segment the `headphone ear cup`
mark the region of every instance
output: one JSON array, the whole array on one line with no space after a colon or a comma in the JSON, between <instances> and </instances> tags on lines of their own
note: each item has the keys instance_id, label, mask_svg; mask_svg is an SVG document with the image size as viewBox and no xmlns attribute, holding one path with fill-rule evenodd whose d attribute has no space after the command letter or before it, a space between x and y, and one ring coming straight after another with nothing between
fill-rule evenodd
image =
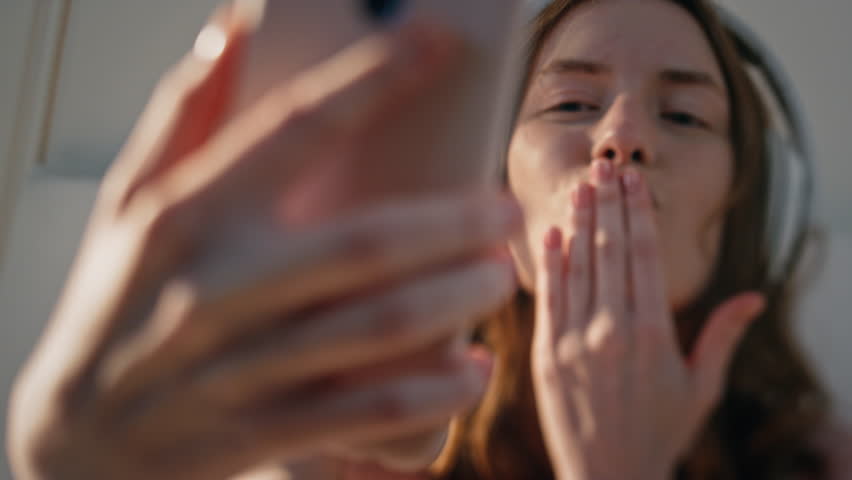
<instances>
[{"instance_id":1,"label":"headphone ear cup","mask_svg":"<svg viewBox=\"0 0 852 480\"><path fill-rule=\"evenodd\" d=\"M766 141L769 158L769 183L766 237L769 259L769 280L774 283L782 280L791 273L810 219L809 205L805 169L802 157L794 147L774 129L770 128L767 133Z\"/></svg>"}]
</instances>

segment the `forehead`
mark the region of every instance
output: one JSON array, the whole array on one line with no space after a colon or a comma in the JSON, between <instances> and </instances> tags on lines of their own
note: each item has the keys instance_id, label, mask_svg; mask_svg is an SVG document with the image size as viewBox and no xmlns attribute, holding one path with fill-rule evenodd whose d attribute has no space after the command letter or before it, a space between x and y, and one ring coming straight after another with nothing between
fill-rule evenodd
<instances>
[{"instance_id":1,"label":"forehead","mask_svg":"<svg viewBox=\"0 0 852 480\"><path fill-rule=\"evenodd\" d=\"M592 0L583 3L571 10L560 21L543 44L535 65L536 71L555 60L568 58L587 60L605 64L616 70L627 70L650 73L666 69L677 69L702 71L712 75L720 85L724 84L720 70L709 43L698 23L687 11L669 0Z\"/></svg>"}]
</instances>

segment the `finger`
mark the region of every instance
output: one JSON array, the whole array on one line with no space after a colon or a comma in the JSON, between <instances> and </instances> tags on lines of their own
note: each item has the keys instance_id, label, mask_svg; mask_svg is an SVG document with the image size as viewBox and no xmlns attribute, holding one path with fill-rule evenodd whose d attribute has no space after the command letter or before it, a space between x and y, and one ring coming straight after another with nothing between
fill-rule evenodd
<instances>
[{"instance_id":1,"label":"finger","mask_svg":"<svg viewBox=\"0 0 852 480\"><path fill-rule=\"evenodd\" d=\"M229 386L216 383L217 378L204 378L200 380L189 377L175 379L171 385L161 385L162 389L157 395L149 396L142 402L131 403L120 417L102 417L103 422L123 432L129 431L140 438L156 438L156 432L170 432L170 439L177 443L185 442L188 438L202 433L211 434L221 427L221 419L263 408L268 409L285 401L323 392L345 391L360 386L382 384L403 378L421 375L432 376L455 372L466 359L451 339L443 339L418 351L384 359L364 366L344 366L326 374L302 381L295 385L277 384L261 385L259 389L232 384L233 392L224 392L216 387Z\"/></svg>"},{"instance_id":2,"label":"finger","mask_svg":"<svg viewBox=\"0 0 852 480\"><path fill-rule=\"evenodd\" d=\"M594 268L595 278L594 311L599 314L604 314L621 327L627 327L623 325L626 309L627 280L626 259L626 237L624 229L624 217L622 197L612 162L605 160L596 160L592 167L595 184L596 202L594 236Z\"/></svg>"},{"instance_id":3,"label":"finger","mask_svg":"<svg viewBox=\"0 0 852 480\"><path fill-rule=\"evenodd\" d=\"M429 428L410 435L385 439L379 442L368 444L346 445L334 446L334 452L340 452L342 457L363 462L371 460L400 472L409 472L422 470L434 462L441 452L448 437L451 419L447 418ZM465 359L482 372L482 377L487 383L490 378L494 365L494 355L481 345L472 345L466 348ZM414 371L406 364L398 373Z\"/></svg>"},{"instance_id":4,"label":"finger","mask_svg":"<svg viewBox=\"0 0 852 480\"><path fill-rule=\"evenodd\" d=\"M696 400L700 413L703 414L715 404L724 386L727 370L737 346L750 324L765 309L765 301L762 295L755 293L745 293L728 300L714 310L697 342L690 362L694 377Z\"/></svg>"},{"instance_id":5,"label":"finger","mask_svg":"<svg viewBox=\"0 0 852 480\"><path fill-rule=\"evenodd\" d=\"M434 429L473 404L484 391L485 380L479 367L459 354L391 377L356 376L306 385L296 391L285 392L230 411L218 409L201 399L197 399L193 409L187 409L187 405L174 405L164 408L152 416L138 417L131 421L107 425L118 434L131 438L153 440L147 450L163 452L164 457L148 456L151 462L181 462L184 472L208 468L219 476L231 468L242 470L273 460L279 462L329 451L329 446L335 444L372 444L388 438L403 438Z\"/></svg>"},{"instance_id":6,"label":"finger","mask_svg":"<svg viewBox=\"0 0 852 480\"><path fill-rule=\"evenodd\" d=\"M400 288L376 298L365 300L354 306L345 306L314 318L303 319L293 328L283 328L277 335L265 334L266 339L246 346L234 354L218 360L202 372L199 386L208 398L234 405L258 395L343 370L353 369L416 351L450 336L474 320L496 309L508 299L514 288L511 270L505 263L481 262L472 266L435 274L413 285ZM423 359L428 364L432 359L427 356ZM395 366L388 365L392 374Z\"/></svg>"},{"instance_id":7,"label":"finger","mask_svg":"<svg viewBox=\"0 0 852 480\"><path fill-rule=\"evenodd\" d=\"M262 333L263 338L242 346L239 351L220 358L200 371L197 388L204 392L203 396L219 404L234 405L243 404L249 399L328 375L339 376L341 372L397 358L423 349L442 340L452 346L451 337L469 323L495 310L509 298L515 287L510 265L488 261L432 275L412 285L398 288L379 296L341 307L315 317L302 319L296 324L288 324L279 330ZM412 359L390 362L380 370L372 369L371 376L403 373L399 368L418 368L416 361L419 356L423 368L434 362L436 355L428 350L425 355L417 355Z\"/></svg>"},{"instance_id":8,"label":"finger","mask_svg":"<svg viewBox=\"0 0 852 480\"><path fill-rule=\"evenodd\" d=\"M590 303L592 292L592 241L594 189L583 181L577 188L572 196L573 210L571 225L573 231L568 252L565 288L565 296L567 303L567 329L584 329L588 322Z\"/></svg>"},{"instance_id":9,"label":"finger","mask_svg":"<svg viewBox=\"0 0 852 480\"><path fill-rule=\"evenodd\" d=\"M209 259L188 275L201 304L218 318L279 316L317 302L335 298L357 289L363 289L397 279L435 265L468 257L504 239L520 227L522 215L514 199L495 193L478 193L473 195L441 196L385 206L317 227L311 231L288 236L285 243L280 231L258 232L246 242L223 242L222 251L211 254ZM249 323L242 322L231 326L243 328Z\"/></svg>"},{"instance_id":10,"label":"finger","mask_svg":"<svg viewBox=\"0 0 852 480\"><path fill-rule=\"evenodd\" d=\"M485 385L474 366L466 365L453 374L437 375L413 375L380 385L360 386L342 392L320 393L291 402L284 402L271 411L260 410L247 415L233 430L233 435L244 438L245 448L220 454L236 456L241 462L256 463L258 458L273 458L288 459L320 450L330 441L347 443L374 442L384 438L408 435L431 427L470 407L481 395Z\"/></svg>"},{"instance_id":11,"label":"finger","mask_svg":"<svg viewBox=\"0 0 852 480\"><path fill-rule=\"evenodd\" d=\"M374 462L377 466L382 465L386 468L391 468L397 472L413 472L425 469L438 457L446 441L451 418L447 417L436 423L432 428L403 436L397 436L384 440L367 444L339 446L329 449L335 456L348 459L358 463L369 463Z\"/></svg>"},{"instance_id":12,"label":"finger","mask_svg":"<svg viewBox=\"0 0 852 480\"><path fill-rule=\"evenodd\" d=\"M337 118L336 111L341 95L360 99L366 85L373 85L375 92L385 92L383 97L375 102L364 100L371 110L363 112L365 119L408 96L426 83L439 59L447 56L441 49L418 47L424 43L428 45L441 44L449 36L412 27L394 35L388 34L355 47L332 60L349 65L336 90L325 91L325 96L306 106L296 102L304 100L299 93L277 93L240 119L230 123L192 156L205 156L202 163L188 160L172 169L156 182L152 181L139 188L129 205L129 235L136 245L131 248L133 256L143 256L147 259L132 276L132 282L141 282L159 272L185 264L202 253L199 243L218 245L227 251L213 253L230 255L232 262L240 265L240 257L253 245L247 245L247 224L259 213L235 207L262 188L258 182L271 179L278 183L273 191L280 193L280 179L289 177L282 168L315 158L309 149L326 143L337 138L314 123L318 117ZM107 377L115 377L140 350L149 354L162 338L184 333L179 319L155 326L156 334L134 342L143 344L121 353ZM170 290L173 294L159 308L166 311L167 319L192 316L198 293L194 284L178 279ZM423 64L424 72L412 82L405 84L412 68L411 61ZM324 238L315 238L327 249L345 250L345 244ZM235 238L229 237L221 228L229 219L237 224ZM349 225L348 239L357 243L357 222ZM257 168L241 168L253 162L267 162ZM310 244L302 244L300 250L318 252ZM214 282L233 277L225 270ZM151 289L150 285L134 285L131 290ZM341 231L325 231L325 235L347 233L345 226ZM281 259L281 237L275 238ZM316 81L322 85L330 84L317 75ZM373 226L382 226L381 218L376 218ZM196 343L207 344L203 334ZM274 240L267 230L264 239ZM398 82L409 86L393 88ZM318 276L329 279L326 271ZM284 153L288 161L279 161Z\"/></svg>"},{"instance_id":13,"label":"finger","mask_svg":"<svg viewBox=\"0 0 852 480\"><path fill-rule=\"evenodd\" d=\"M203 166L187 165L171 173L150 192L157 203L182 204L192 197L220 216L232 213L239 219L247 210L254 211L272 197L276 198L300 177L301 168L331 154L337 157L347 155L341 151L356 145L359 133L373 128L447 71L456 43L452 35L436 26L411 25L393 32L383 32L356 44L272 91L229 124L198 153L206 157Z\"/></svg>"},{"instance_id":14,"label":"finger","mask_svg":"<svg viewBox=\"0 0 852 480\"><path fill-rule=\"evenodd\" d=\"M534 345L535 357L541 356L548 357L552 355L555 340L562 323L563 308L562 267L562 231L557 227L551 227L546 234L542 245L540 261L536 269L536 317L534 331Z\"/></svg>"},{"instance_id":15,"label":"finger","mask_svg":"<svg viewBox=\"0 0 852 480\"><path fill-rule=\"evenodd\" d=\"M630 282L630 289L632 293L632 305L636 321L637 336L640 344L652 349L667 348L671 350L672 358L679 354L673 325L668 308L668 299L663 269L659 249L659 242L652 203L646 186L637 169L630 167L624 171L623 180L627 210L627 218Z\"/></svg>"},{"instance_id":16,"label":"finger","mask_svg":"<svg viewBox=\"0 0 852 480\"><path fill-rule=\"evenodd\" d=\"M195 373L192 381L179 373L172 376L172 389L185 398L204 398L210 403L222 406L244 405L272 392L279 392L308 381L400 356L407 352L412 352L449 337L472 321L498 308L514 292L514 280L510 265L486 261L431 275L416 283L395 289L389 292L294 322L289 322L255 336L254 341L238 343L238 349L231 348ZM173 358L168 365L174 370L185 370L200 361L201 354L191 358L181 352L183 364L176 365ZM174 394L161 385L160 398L146 400L146 404L168 403ZM427 355L421 360L427 365L435 359ZM409 361L406 365L417 368Z\"/></svg>"},{"instance_id":17,"label":"finger","mask_svg":"<svg viewBox=\"0 0 852 480\"><path fill-rule=\"evenodd\" d=\"M235 83L238 64L245 44L246 28L241 18L236 15L231 7L227 6L218 9L198 36L193 50L160 81L117 161L110 170L102 188L102 196L110 197L113 208L122 208L138 189L188 157L199 148L216 132L224 118Z\"/></svg>"},{"instance_id":18,"label":"finger","mask_svg":"<svg viewBox=\"0 0 852 480\"><path fill-rule=\"evenodd\" d=\"M127 339L116 347L102 384L118 399L131 397L163 375L179 374L184 367L224 344L263 328L273 319L285 318L289 313L391 282L431 267L469 257L486 246L502 239L521 224L521 213L516 203L507 197L488 195L467 196L459 198L440 198L403 205L389 206L327 225L285 241L279 232L245 230L243 239L219 243L225 250L214 253L204 267L166 288L146 330ZM471 296L490 301L493 291L483 296L482 292L472 292Z\"/></svg>"}]
</instances>

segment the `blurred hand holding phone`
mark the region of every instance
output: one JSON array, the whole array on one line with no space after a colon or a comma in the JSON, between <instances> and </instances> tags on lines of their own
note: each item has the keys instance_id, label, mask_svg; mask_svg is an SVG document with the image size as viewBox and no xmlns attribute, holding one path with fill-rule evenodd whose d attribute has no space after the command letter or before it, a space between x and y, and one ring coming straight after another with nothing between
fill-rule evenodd
<instances>
[{"instance_id":1,"label":"blurred hand holding phone","mask_svg":"<svg viewBox=\"0 0 852 480\"><path fill-rule=\"evenodd\" d=\"M291 218L322 218L402 196L495 187L501 159L509 138L517 86L522 72L519 36L522 0L275 0L238 0L237 7L254 20L254 30L247 48L233 112L237 114L259 101L278 85L297 79L300 73L325 62L364 39L416 23L443 27L459 37L454 68L421 95L384 112L377 129L367 125L353 141L360 142L355 159L345 145L329 145L327 158L316 158L304 177L289 193L285 205ZM406 75L413 77L435 75L430 66L412 62ZM323 118L319 121L332 130L341 119ZM370 92L361 100L370 102Z\"/></svg>"},{"instance_id":2,"label":"blurred hand holding phone","mask_svg":"<svg viewBox=\"0 0 852 480\"><path fill-rule=\"evenodd\" d=\"M501 306L516 290L510 261L487 254L523 225L516 202L494 193L499 160L508 137L519 66L514 34L521 0L238 0L232 8L223 8L199 37L195 50L164 76L104 183L65 289L41 341L17 381L11 407L9 443L20 478L224 479L267 463L290 463L324 454L375 461L398 470L417 470L435 459L450 419L479 400L490 375L464 341L471 322ZM458 62L448 67L446 55L433 49L453 48ZM447 29L460 39L451 47Z\"/></svg>"}]
</instances>

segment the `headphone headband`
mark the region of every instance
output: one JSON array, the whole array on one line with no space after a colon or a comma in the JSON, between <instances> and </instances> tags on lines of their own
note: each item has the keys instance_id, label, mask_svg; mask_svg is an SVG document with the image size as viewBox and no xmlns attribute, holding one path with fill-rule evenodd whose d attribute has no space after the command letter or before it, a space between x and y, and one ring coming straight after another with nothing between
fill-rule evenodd
<instances>
[{"instance_id":1,"label":"headphone headband","mask_svg":"<svg viewBox=\"0 0 852 480\"><path fill-rule=\"evenodd\" d=\"M716 3L715 10L731 36L742 58L756 68L762 76L782 114L787 133L783 136L776 126L770 125L766 141L770 157L770 182L767 237L770 254L770 281L775 284L781 283L793 273L806 243L808 230L811 223L813 187L813 139L802 104L791 79L780 60L763 40L738 17Z\"/></svg>"}]
</instances>

